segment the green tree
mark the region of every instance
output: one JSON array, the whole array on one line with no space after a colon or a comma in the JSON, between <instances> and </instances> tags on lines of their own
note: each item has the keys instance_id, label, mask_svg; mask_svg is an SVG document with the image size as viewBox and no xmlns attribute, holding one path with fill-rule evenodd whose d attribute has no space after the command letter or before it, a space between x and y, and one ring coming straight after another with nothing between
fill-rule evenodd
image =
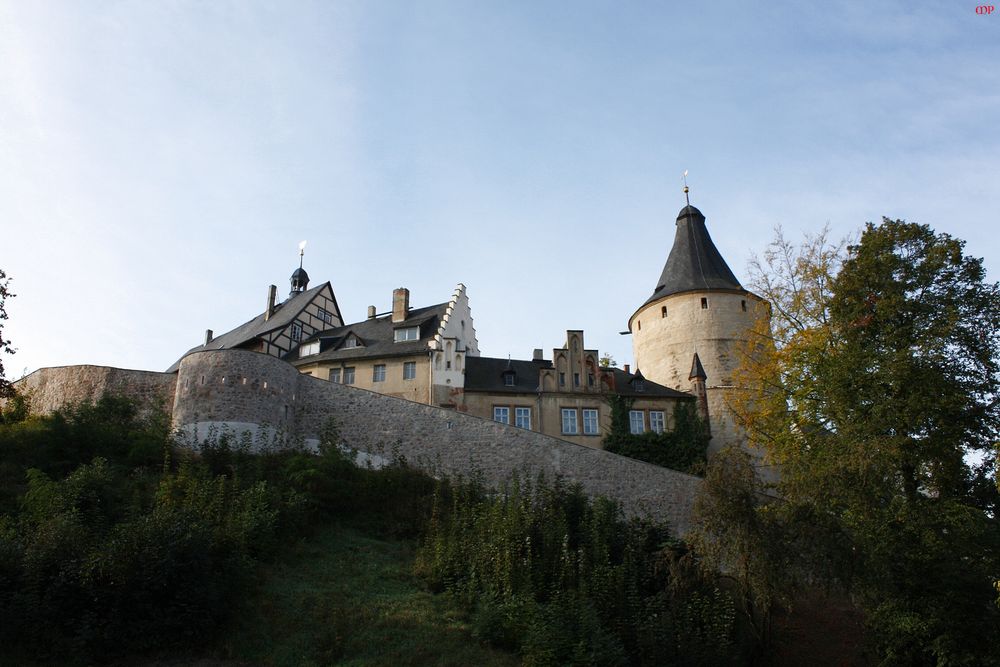
<instances>
[{"instance_id":1,"label":"green tree","mask_svg":"<svg viewBox=\"0 0 1000 667\"><path fill-rule=\"evenodd\" d=\"M886 664L993 664L999 661L991 641L1000 629L1000 615L992 602L991 583L1000 576L1000 534L993 497L984 501L981 480L995 464L994 444L1000 427L998 355L1000 348L1000 286L986 282L982 261L965 255L963 242L924 226L886 218L880 225L869 224L836 273L836 256L786 253L794 270L772 281L789 290L774 304L777 314L773 344L750 349L741 379L751 388L735 402L751 437L781 468L780 490L787 503L786 512L829 520L828 539L814 553L826 576L847 582L866 609L873 640ZM790 274L809 278L797 284L785 280Z\"/></svg>"},{"instance_id":2,"label":"green tree","mask_svg":"<svg viewBox=\"0 0 1000 667\"><path fill-rule=\"evenodd\" d=\"M1 268L0 271L0 398L5 398L11 396L13 392L13 388L11 383L5 376L3 361L3 353L13 354L15 351L9 339L4 338L3 323L8 319L8 315L6 311L6 300L15 296L9 289L9 285L11 280Z\"/></svg>"},{"instance_id":3,"label":"green tree","mask_svg":"<svg viewBox=\"0 0 1000 667\"><path fill-rule=\"evenodd\" d=\"M738 448L728 447L714 455L707 469L704 483L695 504L697 528L688 538L708 569L727 573L735 583L740 606L757 645L766 646L770 637L771 610L784 588L780 569L774 566L773 550L780 547L780 542L769 538L775 524L767 520L769 516L759 505L756 475L749 455Z\"/></svg>"}]
</instances>

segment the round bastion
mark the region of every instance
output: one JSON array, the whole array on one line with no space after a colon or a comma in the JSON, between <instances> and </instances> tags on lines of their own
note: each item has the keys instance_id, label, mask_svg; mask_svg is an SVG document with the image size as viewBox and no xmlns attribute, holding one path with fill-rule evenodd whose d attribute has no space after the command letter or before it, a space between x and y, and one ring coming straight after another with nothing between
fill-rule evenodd
<instances>
[{"instance_id":1,"label":"round bastion","mask_svg":"<svg viewBox=\"0 0 1000 667\"><path fill-rule=\"evenodd\" d=\"M280 359L262 353L243 350L193 352L179 363L174 403L173 426L191 446L197 447L206 441L225 436L230 439L231 446L246 445L255 451L288 445L289 436L295 433L296 402L300 376L297 369Z\"/></svg>"}]
</instances>

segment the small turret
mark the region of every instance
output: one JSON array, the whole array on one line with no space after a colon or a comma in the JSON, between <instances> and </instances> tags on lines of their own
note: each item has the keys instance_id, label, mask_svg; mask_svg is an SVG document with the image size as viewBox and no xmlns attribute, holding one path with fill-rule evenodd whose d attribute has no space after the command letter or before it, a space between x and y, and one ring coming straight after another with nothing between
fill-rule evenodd
<instances>
[{"instance_id":1,"label":"small turret","mask_svg":"<svg viewBox=\"0 0 1000 667\"><path fill-rule=\"evenodd\" d=\"M709 417L709 410L706 386L707 376L697 353L694 353L693 357L691 370L688 378L691 383L691 391L696 397L697 410L699 418L703 421L706 431L710 436L711 432Z\"/></svg>"},{"instance_id":2,"label":"small turret","mask_svg":"<svg viewBox=\"0 0 1000 667\"><path fill-rule=\"evenodd\" d=\"M293 273L290 279L291 287L290 296L293 296L306 290L308 286L309 276L302 266L306 241L302 241L299 245L300 265Z\"/></svg>"}]
</instances>

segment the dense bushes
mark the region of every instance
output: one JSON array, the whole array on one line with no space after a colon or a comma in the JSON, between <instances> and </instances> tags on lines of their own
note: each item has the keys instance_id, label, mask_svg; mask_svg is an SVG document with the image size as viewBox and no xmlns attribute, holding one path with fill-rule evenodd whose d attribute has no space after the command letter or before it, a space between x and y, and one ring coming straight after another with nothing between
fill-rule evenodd
<instances>
[{"instance_id":1,"label":"dense bushes","mask_svg":"<svg viewBox=\"0 0 1000 667\"><path fill-rule=\"evenodd\" d=\"M80 404L45 418L10 412L0 427L0 614L0 641L6 655L46 661L73 659L83 662L148 651L193 646L213 638L252 588L257 564L276 556L282 543L303 536L315 522L365 517L367 528L398 536L414 536L430 514L435 481L398 461L381 472L357 467L336 446L336 431L327 432L319 456L296 448L253 454L248 443L218 432L190 449L173 447L166 421L161 415L143 416L128 399L106 395L94 404Z\"/></svg>"},{"instance_id":2,"label":"dense bushes","mask_svg":"<svg viewBox=\"0 0 1000 667\"><path fill-rule=\"evenodd\" d=\"M21 500L21 511L14 519L6 518L0 538L0 616L8 620L0 630L2 644L34 648L50 658L75 654L82 659L171 646L185 646L213 635L252 574L253 562L273 544L282 504L263 481L244 488L225 477L209 478L198 465L182 465L179 471L164 473L149 508L142 507L147 498L134 498L128 474L117 471L100 457L57 482L38 470L29 471L28 489Z\"/></svg>"},{"instance_id":3,"label":"dense bushes","mask_svg":"<svg viewBox=\"0 0 1000 667\"><path fill-rule=\"evenodd\" d=\"M489 495L475 483L443 488L435 499L434 512L417 558L417 570L435 590L448 590L474 611L479 636L497 645L520 651L526 664L545 665L580 664L717 664L733 654L734 609L730 600L699 575L682 546L671 541L664 526L622 519L618 508L607 499L589 500L578 488L540 480L533 484L515 481L500 494Z\"/></svg>"}]
</instances>

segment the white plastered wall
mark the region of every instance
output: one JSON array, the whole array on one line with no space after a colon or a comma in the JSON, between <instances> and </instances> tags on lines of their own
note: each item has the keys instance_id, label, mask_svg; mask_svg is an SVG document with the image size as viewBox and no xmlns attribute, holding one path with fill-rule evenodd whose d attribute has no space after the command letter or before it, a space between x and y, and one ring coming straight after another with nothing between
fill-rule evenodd
<instances>
[{"instance_id":1,"label":"white plastered wall","mask_svg":"<svg viewBox=\"0 0 1000 667\"><path fill-rule=\"evenodd\" d=\"M479 356L478 342L465 285L459 283L451 297L437 332L428 344L431 351L431 382L433 386L457 389L464 388L465 357L470 356Z\"/></svg>"}]
</instances>

